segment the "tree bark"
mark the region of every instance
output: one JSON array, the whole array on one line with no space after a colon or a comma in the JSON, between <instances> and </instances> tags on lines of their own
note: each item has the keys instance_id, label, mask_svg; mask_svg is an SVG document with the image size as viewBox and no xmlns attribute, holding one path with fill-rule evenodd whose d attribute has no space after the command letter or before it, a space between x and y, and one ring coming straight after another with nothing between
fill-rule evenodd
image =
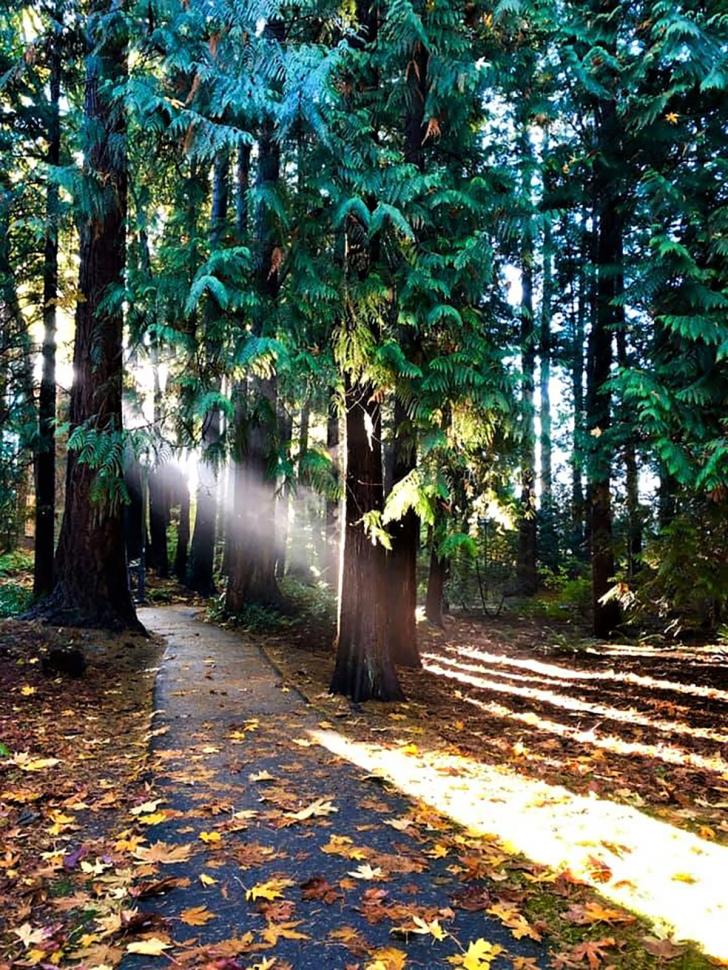
<instances>
[{"instance_id":1,"label":"tree bark","mask_svg":"<svg viewBox=\"0 0 728 970\"><path fill-rule=\"evenodd\" d=\"M173 569L174 575L181 581L186 580L188 564L188 549L190 537L190 493L187 481L181 476L179 502L179 519L177 539Z\"/></svg>"},{"instance_id":2,"label":"tree bark","mask_svg":"<svg viewBox=\"0 0 728 970\"><path fill-rule=\"evenodd\" d=\"M419 546L420 528L419 518L413 509L409 509L402 519L391 524L392 549L387 554L387 580L390 652L395 663L407 667L421 667L417 640L416 617L417 583L417 554ZM400 481L416 468L416 443L405 409L397 397L394 408L393 484Z\"/></svg>"},{"instance_id":3,"label":"tree bark","mask_svg":"<svg viewBox=\"0 0 728 970\"><path fill-rule=\"evenodd\" d=\"M147 561L148 567L154 570L159 578L167 578L169 574L169 562L167 542L167 531L170 521L171 499L169 485L166 477L167 467L163 464L154 468L149 475L149 523L150 543Z\"/></svg>"},{"instance_id":4,"label":"tree bark","mask_svg":"<svg viewBox=\"0 0 728 970\"><path fill-rule=\"evenodd\" d=\"M388 555L389 631L391 654L396 664L409 667L421 667L417 638L416 614L417 598L417 558L420 534L419 518L413 509L409 509L403 518L391 526L392 548ZM408 98L405 125L404 160L422 172L425 166L424 142L426 138L424 111L428 88L429 53L424 44L418 39L410 50L407 77ZM396 395L394 407L394 425L392 467L392 479L394 485L415 470L417 462L416 432L408 417L400 398ZM409 328L402 328L400 340L404 351L409 357L420 357L420 338Z\"/></svg>"},{"instance_id":5,"label":"tree bark","mask_svg":"<svg viewBox=\"0 0 728 970\"><path fill-rule=\"evenodd\" d=\"M547 214L544 228L542 257L543 261L541 310L540 318L539 361L540 466L540 501L538 553L543 564L554 570L558 563L558 543L554 522L552 469L552 424L550 390L552 346L551 332L553 292L553 234L549 216Z\"/></svg>"},{"instance_id":6,"label":"tree bark","mask_svg":"<svg viewBox=\"0 0 728 970\"><path fill-rule=\"evenodd\" d=\"M521 405L522 413L521 476L521 515L519 525L519 534L517 568L517 583L519 592L527 597L536 593L538 585L537 562L537 530L535 480L536 457L535 453L534 406L535 378L535 359L536 355L533 312L533 251L532 242L527 234L522 263L521 333L522 380L523 384Z\"/></svg>"},{"instance_id":7,"label":"tree bark","mask_svg":"<svg viewBox=\"0 0 728 970\"><path fill-rule=\"evenodd\" d=\"M339 585L340 559L340 536L341 532L339 518L341 504L339 500L327 495L325 506L326 568L325 576L327 583L338 591ZM331 460L333 472L337 485L341 476L340 465L340 445L339 418L334 389L330 393L327 420L327 433L326 440L327 450Z\"/></svg>"},{"instance_id":8,"label":"tree bark","mask_svg":"<svg viewBox=\"0 0 728 970\"><path fill-rule=\"evenodd\" d=\"M43 291L43 318L42 371L38 404L38 440L35 463L35 542L33 595L36 600L49 594L53 587L53 567L55 540L56 458L55 426L56 408L56 307L58 296L58 246L59 188L51 174L46 188L46 227L44 245ZM49 54L49 113L47 163L50 168L56 168L60 163L61 132L59 111L62 63L60 43L61 11L57 11Z\"/></svg>"},{"instance_id":9,"label":"tree bark","mask_svg":"<svg viewBox=\"0 0 728 970\"><path fill-rule=\"evenodd\" d=\"M618 143L618 120L614 102L603 102L598 112L600 151L595 173L595 198L598 206L596 278L596 305L588 347L587 424L591 444L589 462L593 620L595 637L609 637L619 622L620 610L616 600L601 601L611 587L614 574L614 560L612 536L610 436L611 416L611 394L608 389L613 356L613 332L618 330L623 309L614 304L620 290L618 279L621 272L622 234L623 230L620 202L606 156Z\"/></svg>"},{"instance_id":10,"label":"tree bark","mask_svg":"<svg viewBox=\"0 0 728 970\"><path fill-rule=\"evenodd\" d=\"M643 543L642 530L642 513L639 500L639 472L635 439L635 428L629 417L626 417L626 438L624 444L624 459L626 502L628 522L627 537L627 555L628 574L631 579L639 569ZM621 369L626 370L629 366L629 352L627 343L626 322L622 313L622 325L616 334L618 362ZM623 279L621 275L621 289L623 292Z\"/></svg>"},{"instance_id":11,"label":"tree bark","mask_svg":"<svg viewBox=\"0 0 728 970\"><path fill-rule=\"evenodd\" d=\"M385 548L366 534L362 518L367 513L381 513L384 501L381 430L381 408L373 385L360 375L356 381L348 369L344 375L345 445L343 545L335 665L330 691L348 696L355 702L371 699L398 700L404 696L396 674L388 642L387 601L385 593L386 569ZM378 253L357 226L348 227L345 272L365 279ZM378 32L378 5L370 0L357 0L356 9L359 32L350 44L361 52L376 41ZM363 64L359 92L376 90L379 82L376 70L369 64Z\"/></svg>"},{"instance_id":12,"label":"tree bark","mask_svg":"<svg viewBox=\"0 0 728 970\"><path fill-rule=\"evenodd\" d=\"M123 106L112 98L110 87L126 74L126 43L120 17L112 30L103 20L118 14L112 0L101 0L92 6L88 23L91 45L87 60L85 107L87 145L85 161L86 176L93 181L104 205L86 214L80 228L79 302L77 306L74 351L74 380L71 391L70 422L72 429L82 428L103 435L121 435L122 345L123 313L117 300L112 307L103 302L111 290L124 285L126 238L127 171ZM136 617L128 583L122 523L122 503L107 491L95 494L97 472L73 449L68 456L65 508L55 564L55 581L52 593L38 604L33 613L48 622L66 625L143 629Z\"/></svg>"},{"instance_id":13,"label":"tree bark","mask_svg":"<svg viewBox=\"0 0 728 970\"><path fill-rule=\"evenodd\" d=\"M363 513L383 510L383 475L381 445L381 408L374 398L374 387L369 384L353 384L347 374L345 392L346 420L346 449L344 523L341 588L339 602L336 662L330 692L344 694L356 702L372 699L395 700L403 697L389 650L385 585L386 565L384 546L367 536L362 520Z\"/></svg>"},{"instance_id":14,"label":"tree bark","mask_svg":"<svg viewBox=\"0 0 728 970\"><path fill-rule=\"evenodd\" d=\"M581 558L584 553L585 531L584 527L585 509L583 482L584 456L584 356L585 322L587 316L589 287L584 265L588 259L588 233L583 230L578 260L578 271L575 267L572 274L572 287L575 291L572 302L573 324L573 341L571 351L571 380L573 407L573 425L571 467L572 473L572 554Z\"/></svg>"}]
</instances>

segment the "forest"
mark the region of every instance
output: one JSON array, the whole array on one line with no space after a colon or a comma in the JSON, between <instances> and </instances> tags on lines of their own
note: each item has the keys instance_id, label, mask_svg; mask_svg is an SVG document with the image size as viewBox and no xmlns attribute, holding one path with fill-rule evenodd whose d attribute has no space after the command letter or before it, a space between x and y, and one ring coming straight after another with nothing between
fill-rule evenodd
<instances>
[{"instance_id":1,"label":"forest","mask_svg":"<svg viewBox=\"0 0 728 970\"><path fill-rule=\"evenodd\" d=\"M226 970L319 967L615 968L728 966L728 899L725 892L728 722L728 3L724 0L21 0L0 7L0 705L0 929L0 967L198 966ZM318 868L303 862L318 834L324 838ZM554 813L549 828L532 816L535 802Z\"/></svg>"}]
</instances>

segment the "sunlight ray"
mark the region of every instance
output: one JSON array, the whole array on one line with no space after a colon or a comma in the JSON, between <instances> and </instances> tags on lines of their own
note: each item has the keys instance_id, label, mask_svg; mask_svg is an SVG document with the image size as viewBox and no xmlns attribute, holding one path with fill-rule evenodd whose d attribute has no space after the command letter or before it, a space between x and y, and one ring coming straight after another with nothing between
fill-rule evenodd
<instances>
[{"instance_id":1,"label":"sunlight ray","mask_svg":"<svg viewBox=\"0 0 728 970\"><path fill-rule=\"evenodd\" d=\"M728 960L728 890L724 874L728 871L728 849L648 816L634 808L599 798L575 795L566 788L528 779L505 767L479 763L473 759L432 750L416 754L371 743L359 742L331 730L312 730L311 737L334 754L384 778L406 794L428 804L477 835L496 835L513 853L523 853L533 861L559 871L568 870L592 886L601 896L640 914L679 939L696 941L711 956Z\"/></svg>"},{"instance_id":2,"label":"sunlight ray","mask_svg":"<svg viewBox=\"0 0 728 970\"><path fill-rule=\"evenodd\" d=\"M656 758L666 763L682 767L690 766L699 770L728 774L728 762L717 756L710 758L669 745L661 743L654 745L626 741L612 734L599 734L594 728L585 730L541 717L534 711L519 712L494 702L486 702L462 695L462 700L494 716L517 721L529 726L584 744L590 745L617 755Z\"/></svg>"},{"instance_id":3,"label":"sunlight ray","mask_svg":"<svg viewBox=\"0 0 728 970\"><path fill-rule=\"evenodd\" d=\"M593 671L570 668L533 659L518 658L465 646L455 646L443 645L448 652L493 664L518 668L562 680L611 680L648 688L674 692L728 703L728 692L712 687L654 678L649 676L613 671Z\"/></svg>"},{"instance_id":4,"label":"sunlight ray","mask_svg":"<svg viewBox=\"0 0 728 970\"><path fill-rule=\"evenodd\" d=\"M425 667L429 672L446 677L486 690L524 697L532 701L540 701L569 710L581 712L670 734L679 734L719 743L728 743L728 736L708 728L695 727L677 722L647 717L632 708L619 708L585 701L548 690L537 688L528 688L505 684L468 673L468 670L478 670L479 668L451 660L432 653L422 653L422 659Z\"/></svg>"}]
</instances>

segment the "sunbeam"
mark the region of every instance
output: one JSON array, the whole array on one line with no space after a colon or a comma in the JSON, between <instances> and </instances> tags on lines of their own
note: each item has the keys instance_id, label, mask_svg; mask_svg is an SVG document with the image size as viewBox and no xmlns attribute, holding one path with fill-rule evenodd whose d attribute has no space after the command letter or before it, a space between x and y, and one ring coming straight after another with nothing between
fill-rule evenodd
<instances>
[{"instance_id":1,"label":"sunbeam","mask_svg":"<svg viewBox=\"0 0 728 970\"><path fill-rule=\"evenodd\" d=\"M386 779L409 796L418 798L477 835L497 836L508 848L557 871L569 871L593 887L600 895L643 916L678 939L694 941L712 956L728 960L728 898L725 875L728 870L728 849L647 816L636 809L593 796L585 797L573 794L565 788L527 779L505 767L482 764L472 759L434 751L415 753L357 741L329 729L310 731L313 739L336 755Z\"/></svg>"}]
</instances>

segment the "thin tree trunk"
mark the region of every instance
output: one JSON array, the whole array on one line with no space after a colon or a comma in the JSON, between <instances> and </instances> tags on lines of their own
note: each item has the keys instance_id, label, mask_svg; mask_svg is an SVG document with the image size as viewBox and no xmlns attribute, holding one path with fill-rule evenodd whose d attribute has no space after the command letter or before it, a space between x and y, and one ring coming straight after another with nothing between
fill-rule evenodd
<instances>
[{"instance_id":1,"label":"thin tree trunk","mask_svg":"<svg viewBox=\"0 0 728 970\"><path fill-rule=\"evenodd\" d=\"M584 528L585 508L583 481L584 455L584 357L585 323L588 305L588 283L584 265L588 258L588 234L584 230L579 258L579 269L574 271L572 278L572 286L578 290L574 295L576 302L572 301L574 318L573 342L571 361L571 379L573 406L573 426L571 463L572 475L572 553L580 557L584 552L585 532Z\"/></svg>"},{"instance_id":2,"label":"thin tree trunk","mask_svg":"<svg viewBox=\"0 0 728 970\"><path fill-rule=\"evenodd\" d=\"M519 593L528 596L535 594L538 585L537 562L537 529L535 483L535 436L534 423L535 359L536 355L533 313L533 254L531 242L528 238L525 244L522 264L521 349L523 381L522 399L521 490L521 515L520 519L517 567L517 581Z\"/></svg>"},{"instance_id":3,"label":"thin tree trunk","mask_svg":"<svg viewBox=\"0 0 728 970\"><path fill-rule=\"evenodd\" d=\"M540 456L540 513L539 517L540 535L538 550L543 564L552 569L556 568L558 560L557 538L554 523L552 470L552 424L550 390L552 345L551 328L553 292L553 240L550 220L547 215L544 228L543 247L542 301L541 306L539 352L540 361L539 374Z\"/></svg>"},{"instance_id":4,"label":"thin tree trunk","mask_svg":"<svg viewBox=\"0 0 728 970\"><path fill-rule=\"evenodd\" d=\"M173 570L175 576L181 581L186 580L187 572L188 549L190 537L190 493L187 481L182 477L180 484L179 522Z\"/></svg>"},{"instance_id":5,"label":"thin tree trunk","mask_svg":"<svg viewBox=\"0 0 728 970\"><path fill-rule=\"evenodd\" d=\"M110 32L98 21L113 10L113 4L107 0L94 4L88 22L95 50L87 58L85 111L87 124L86 175L95 182L104 207L86 215L80 230L79 302L77 306L74 348L74 380L71 392L70 427L101 435L120 435L122 427L122 309L117 303L112 309L103 302L110 289L124 285L126 233L127 171L125 146L125 122L122 105L111 101L109 84L124 76L126 69L126 40L118 29ZM80 458L78 449L69 451L64 515L55 563L55 583L52 593L35 607L35 615L55 624L139 629L128 583L122 523L123 509L119 499L107 494L95 496L96 471Z\"/></svg>"},{"instance_id":6,"label":"thin tree trunk","mask_svg":"<svg viewBox=\"0 0 728 970\"><path fill-rule=\"evenodd\" d=\"M35 543L33 596L38 599L48 595L53 587L53 566L55 539L56 446L55 437L56 395L56 307L58 296L58 245L59 189L51 173L46 190L46 229L44 242L42 371L38 405L38 441L35 463ZM47 164L52 168L59 167L61 138L59 109L62 65L60 43L61 18L58 10L49 51L49 114Z\"/></svg>"},{"instance_id":7,"label":"thin tree trunk","mask_svg":"<svg viewBox=\"0 0 728 970\"><path fill-rule=\"evenodd\" d=\"M626 501L628 522L627 553L628 574L631 578L639 570L642 551L642 515L639 499L639 473L635 440L635 428L627 415L625 420L626 428L626 439L624 443L624 458ZM616 335L618 364L625 371L629 366L629 352L627 344L626 322L622 313L623 323ZM623 278L620 273L622 287L623 291Z\"/></svg>"},{"instance_id":8,"label":"thin tree trunk","mask_svg":"<svg viewBox=\"0 0 728 970\"><path fill-rule=\"evenodd\" d=\"M613 332L618 329L623 310L614 304L621 288L617 278L621 271L622 235L622 216L619 208L620 200L613 186L610 170L602 156L617 145L618 119L614 102L606 102L601 107L599 122L602 157L596 169L595 192L598 208L596 282L596 310L590 334L587 403L587 427L592 442L589 464L593 619L595 637L610 636L620 619L619 603L613 599L603 603L603 598L611 588L614 574L610 475L611 471L609 432L611 424L611 394L608 389L613 355Z\"/></svg>"},{"instance_id":9,"label":"thin tree trunk","mask_svg":"<svg viewBox=\"0 0 728 970\"><path fill-rule=\"evenodd\" d=\"M392 549L387 555L387 579L390 651L395 663L407 667L421 667L417 641L416 618L417 583L417 554L419 546L420 526L419 518L412 508L401 519L391 524ZM405 409L397 397L394 407L394 415L393 480L396 485L416 467L416 444Z\"/></svg>"},{"instance_id":10,"label":"thin tree trunk","mask_svg":"<svg viewBox=\"0 0 728 970\"><path fill-rule=\"evenodd\" d=\"M338 591L340 564L340 530L339 516L341 504L340 500L328 495L325 501L326 570L325 575L326 581ZM340 443L339 418L334 389L330 393L327 420L327 435L326 440L327 450L331 460L333 473L337 483L341 478L339 447Z\"/></svg>"}]
</instances>

